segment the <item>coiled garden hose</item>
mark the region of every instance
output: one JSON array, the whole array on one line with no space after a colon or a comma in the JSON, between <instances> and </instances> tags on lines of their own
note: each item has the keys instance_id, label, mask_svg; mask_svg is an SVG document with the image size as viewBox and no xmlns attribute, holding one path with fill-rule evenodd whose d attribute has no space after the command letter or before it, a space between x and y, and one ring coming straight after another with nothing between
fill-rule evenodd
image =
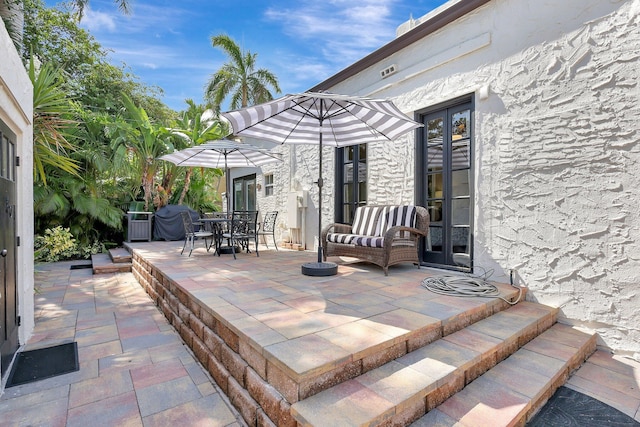
<instances>
[{"instance_id":1,"label":"coiled garden hose","mask_svg":"<svg viewBox=\"0 0 640 427\"><path fill-rule=\"evenodd\" d=\"M500 292L496 286L486 280L487 278L469 274L463 276L457 275L442 275L425 278L422 282L422 286L434 293L451 296L462 297L474 297L499 298L511 305L517 304L520 300L522 296L522 288L518 286L514 285L512 273L510 277L510 284L519 291L518 296L515 301L510 301L500 295Z\"/></svg>"}]
</instances>

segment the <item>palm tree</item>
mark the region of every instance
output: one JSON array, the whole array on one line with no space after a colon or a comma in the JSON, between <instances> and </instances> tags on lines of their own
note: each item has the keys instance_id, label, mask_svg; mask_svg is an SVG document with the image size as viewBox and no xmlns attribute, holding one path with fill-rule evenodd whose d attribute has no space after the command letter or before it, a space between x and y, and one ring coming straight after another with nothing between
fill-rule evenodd
<instances>
[{"instance_id":1,"label":"palm tree","mask_svg":"<svg viewBox=\"0 0 640 427\"><path fill-rule=\"evenodd\" d=\"M226 63L215 73L211 77L205 89L205 97L214 108L219 111L222 103L227 97L231 95L230 108L236 109L268 101L274 99L268 87L272 87L277 94L281 92L277 77L267 69L255 69L257 54L253 54L249 51L245 52L227 35L211 36L212 46L220 48L229 56L230 62Z\"/></svg>"},{"instance_id":2,"label":"palm tree","mask_svg":"<svg viewBox=\"0 0 640 427\"><path fill-rule=\"evenodd\" d=\"M72 0L71 5L76 9L78 21L82 19L84 13L84 9L86 8L89 3L89 0ZM127 15L131 13L130 3L129 0L113 0L118 6L119 9L122 13Z\"/></svg>"},{"instance_id":3,"label":"palm tree","mask_svg":"<svg viewBox=\"0 0 640 427\"><path fill-rule=\"evenodd\" d=\"M24 14L22 0L0 0L0 18L4 23L8 33L18 51L20 51L22 44L22 30L24 22Z\"/></svg>"},{"instance_id":4,"label":"palm tree","mask_svg":"<svg viewBox=\"0 0 640 427\"><path fill-rule=\"evenodd\" d=\"M189 108L182 115L175 128L168 129L168 131L182 142L181 146L175 148L180 149L201 144L210 140L217 140L228 133L227 126L220 122L210 109L205 109L205 107L200 105L196 105L193 100L187 98L186 102ZM189 167L185 172L184 185L179 199L178 204L182 204L189 188L193 168ZM163 182L165 190L169 186Z\"/></svg>"},{"instance_id":5,"label":"palm tree","mask_svg":"<svg viewBox=\"0 0 640 427\"><path fill-rule=\"evenodd\" d=\"M154 181L160 162L158 158L167 152L169 145L167 132L164 128L152 122L144 109L135 105L131 99L123 93L123 102L126 108L125 117L112 125L108 126L107 133L115 137L113 141L114 149L119 160L116 164L124 163L135 168L144 192L144 207L145 211L149 209L149 203L153 197Z\"/></svg>"}]
</instances>

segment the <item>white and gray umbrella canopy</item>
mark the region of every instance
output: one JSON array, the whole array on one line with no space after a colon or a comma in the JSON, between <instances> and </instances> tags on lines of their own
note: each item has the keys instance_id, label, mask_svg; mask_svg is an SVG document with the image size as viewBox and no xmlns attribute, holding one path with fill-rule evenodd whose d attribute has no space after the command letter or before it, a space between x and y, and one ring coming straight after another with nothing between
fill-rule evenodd
<instances>
[{"instance_id":1,"label":"white and gray umbrella canopy","mask_svg":"<svg viewBox=\"0 0 640 427\"><path fill-rule=\"evenodd\" d=\"M319 190L319 198L318 209L319 213L318 238L320 238L322 225L321 215L322 187L322 149L324 145L338 147L382 141L391 141L410 131L423 125L412 120L402 112L390 100L349 96L326 93L306 93L286 95L273 101L221 114L231 123L234 134L252 137L283 144L308 144L317 143L320 149L319 174L318 184ZM326 263L322 263L322 247L320 242L318 249L318 257L317 268L303 266L303 273L310 275L334 275L338 268L325 268Z\"/></svg>"},{"instance_id":2,"label":"white and gray umbrella canopy","mask_svg":"<svg viewBox=\"0 0 640 427\"><path fill-rule=\"evenodd\" d=\"M211 141L161 156L160 159L168 161L180 166L193 166L198 167L221 168L254 167L258 167L272 162L281 160L281 156L276 153L249 144L223 139L224 140Z\"/></svg>"},{"instance_id":3,"label":"white and gray umbrella canopy","mask_svg":"<svg viewBox=\"0 0 640 427\"><path fill-rule=\"evenodd\" d=\"M196 167L221 168L225 169L225 174L227 182L227 187L226 191L229 192L229 171L231 168L246 167L259 167L273 162L282 160L280 155L261 148L256 146L227 139L211 141L161 156L160 159L171 162L179 166ZM229 204L229 196L227 197L227 204Z\"/></svg>"},{"instance_id":4,"label":"white and gray umbrella canopy","mask_svg":"<svg viewBox=\"0 0 640 427\"><path fill-rule=\"evenodd\" d=\"M391 100L366 98L323 93L307 93L288 95L272 101L239 110L223 113L222 116L229 120L236 135L249 136L278 143L299 144L321 143L325 145L339 147L381 141L390 141L422 125L412 120L397 108Z\"/></svg>"}]
</instances>

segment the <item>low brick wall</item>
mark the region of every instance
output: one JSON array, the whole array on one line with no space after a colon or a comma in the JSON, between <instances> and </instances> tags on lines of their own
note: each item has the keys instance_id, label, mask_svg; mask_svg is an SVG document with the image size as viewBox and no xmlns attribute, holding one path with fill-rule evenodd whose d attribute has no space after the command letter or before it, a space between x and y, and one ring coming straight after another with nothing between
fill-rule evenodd
<instances>
[{"instance_id":1,"label":"low brick wall","mask_svg":"<svg viewBox=\"0 0 640 427\"><path fill-rule=\"evenodd\" d=\"M216 318L207 306L191 298L183 289L134 252L133 257L133 273L135 277L196 356L199 361L208 371L249 426L297 426L296 422L291 415L291 405L279 391L267 382L267 360L245 340L243 340L220 319Z\"/></svg>"}]
</instances>

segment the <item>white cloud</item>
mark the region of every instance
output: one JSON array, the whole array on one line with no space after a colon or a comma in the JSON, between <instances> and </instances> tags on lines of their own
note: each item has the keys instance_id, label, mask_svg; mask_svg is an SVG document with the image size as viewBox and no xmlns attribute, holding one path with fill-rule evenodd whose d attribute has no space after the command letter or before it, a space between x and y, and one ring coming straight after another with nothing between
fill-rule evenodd
<instances>
[{"instance_id":1,"label":"white cloud","mask_svg":"<svg viewBox=\"0 0 640 427\"><path fill-rule=\"evenodd\" d=\"M88 6L84 11L84 15L81 22L81 25L86 28L92 33L104 31L109 32L114 32L117 28L116 17L115 15L98 11L95 11Z\"/></svg>"},{"instance_id":2,"label":"white cloud","mask_svg":"<svg viewBox=\"0 0 640 427\"><path fill-rule=\"evenodd\" d=\"M310 82L316 83L325 79L335 71L334 67L321 60L321 58L279 50L273 55L266 57L267 61L264 66L278 76L283 93L291 93L304 91L308 89L313 85ZM293 68L291 64L297 64Z\"/></svg>"},{"instance_id":3,"label":"white cloud","mask_svg":"<svg viewBox=\"0 0 640 427\"><path fill-rule=\"evenodd\" d=\"M161 36L158 29L177 35L182 34L173 27L177 24L181 26L182 21L190 12L182 8L162 5L134 2L132 8L134 12L130 15L124 15L113 3L104 4L101 9L85 7L85 14L80 24L94 34L98 34L102 32L117 32L121 34L138 34L146 37ZM102 2L95 2L97 7Z\"/></svg>"},{"instance_id":4,"label":"white cloud","mask_svg":"<svg viewBox=\"0 0 640 427\"><path fill-rule=\"evenodd\" d=\"M265 13L266 18L274 22L281 22L285 33L293 38L306 40L318 47L323 57L329 62L343 66L351 63L385 44L394 37L397 24L391 17L392 2L385 0L336 0L329 2L317 2L310 0L305 0L295 7L286 9L275 7L269 8Z\"/></svg>"}]
</instances>

